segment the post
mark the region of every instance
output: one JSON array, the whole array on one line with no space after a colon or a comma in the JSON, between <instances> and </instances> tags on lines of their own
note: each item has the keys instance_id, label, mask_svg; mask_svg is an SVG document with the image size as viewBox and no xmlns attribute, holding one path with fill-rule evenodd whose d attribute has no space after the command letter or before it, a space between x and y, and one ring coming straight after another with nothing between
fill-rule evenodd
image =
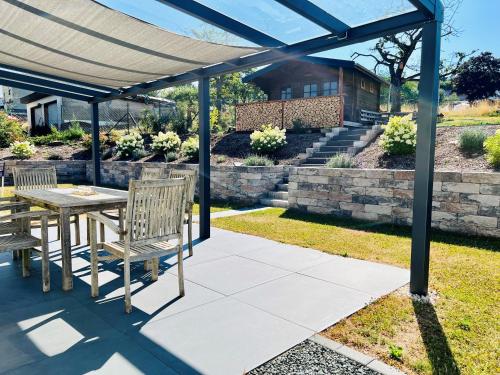
<instances>
[{"instance_id":1,"label":"post","mask_svg":"<svg viewBox=\"0 0 500 375\"><path fill-rule=\"evenodd\" d=\"M338 91L337 89L339 97L340 96L341 105L340 112L339 117L340 115L340 127L344 127L344 89L343 91L344 85L344 76L343 67L340 67L339 70Z\"/></svg>"},{"instance_id":2,"label":"post","mask_svg":"<svg viewBox=\"0 0 500 375\"><path fill-rule=\"evenodd\" d=\"M198 91L199 89L199 192L200 214L199 222L200 228L200 239L206 239L210 237L210 104L209 81L209 77L204 77L199 80Z\"/></svg>"},{"instance_id":3,"label":"post","mask_svg":"<svg viewBox=\"0 0 500 375\"><path fill-rule=\"evenodd\" d=\"M91 122L92 144L92 163L93 169L92 174L93 178L92 179L93 185L98 186L101 184L100 161L100 152L99 129L99 114L98 103L91 103Z\"/></svg>"},{"instance_id":4,"label":"post","mask_svg":"<svg viewBox=\"0 0 500 375\"><path fill-rule=\"evenodd\" d=\"M416 159L414 192L413 213L412 240L411 263L410 292L421 295L426 295L428 291L430 239L432 207L432 200L434 169L434 160L436 124L438 104L441 22L433 21L423 27L418 109Z\"/></svg>"}]
</instances>

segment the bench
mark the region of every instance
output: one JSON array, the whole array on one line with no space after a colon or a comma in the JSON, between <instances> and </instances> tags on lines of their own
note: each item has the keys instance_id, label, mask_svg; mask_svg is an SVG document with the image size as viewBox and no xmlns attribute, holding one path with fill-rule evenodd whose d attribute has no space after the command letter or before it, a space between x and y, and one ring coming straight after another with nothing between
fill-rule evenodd
<instances>
[{"instance_id":1,"label":"bench","mask_svg":"<svg viewBox=\"0 0 500 375\"><path fill-rule=\"evenodd\" d=\"M360 110L360 122L365 125L365 124L374 125L384 124L388 122L389 114L372 111L364 110Z\"/></svg>"},{"instance_id":2,"label":"bench","mask_svg":"<svg viewBox=\"0 0 500 375\"><path fill-rule=\"evenodd\" d=\"M3 193L4 184L5 174L5 161L0 161L0 173L1 183L2 195Z\"/></svg>"}]
</instances>

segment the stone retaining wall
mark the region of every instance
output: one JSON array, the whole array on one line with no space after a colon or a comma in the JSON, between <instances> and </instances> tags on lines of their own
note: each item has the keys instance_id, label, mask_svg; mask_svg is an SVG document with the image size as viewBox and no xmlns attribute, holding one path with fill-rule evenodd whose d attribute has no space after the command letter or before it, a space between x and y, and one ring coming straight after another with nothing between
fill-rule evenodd
<instances>
[{"instance_id":1,"label":"stone retaining wall","mask_svg":"<svg viewBox=\"0 0 500 375\"><path fill-rule=\"evenodd\" d=\"M289 179L289 206L303 211L347 217L377 222L386 222L405 225L412 225L412 213L414 177L414 171L311 168L291 168ZM500 237L500 173L480 173L436 172L434 185L432 225L439 229L464 233Z\"/></svg>"},{"instance_id":2,"label":"stone retaining wall","mask_svg":"<svg viewBox=\"0 0 500 375\"><path fill-rule=\"evenodd\" d=\"M216 200L235 201L248 204L255 204L270 191L274 189L276 183L281 182L288 168L283 166L267 167L223 166L211 166L211 197ZM6 161L6 185L12 185L12 167L16 166L25 167L44 167L55 165L58 176L58 181L70 183L89 183L92 179L92 164L88 161ZM196 164L138 163L122 161L102 161L101 166L101 179L103 184L123 188L127 188L130 178L139 178L143 165L180 169L198 169Z\"/></svg>"}]
</instances>

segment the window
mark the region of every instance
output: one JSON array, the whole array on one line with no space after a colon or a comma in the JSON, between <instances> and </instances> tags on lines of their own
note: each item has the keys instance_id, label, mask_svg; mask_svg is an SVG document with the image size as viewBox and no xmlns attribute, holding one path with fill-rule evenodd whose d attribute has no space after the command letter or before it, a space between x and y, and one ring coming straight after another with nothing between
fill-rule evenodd
<instances>
[{"instance_id":1,"label":"window","mask_svg":"<svg viewBox=\"0 0 500 375\"><path fill-rule=\"evenodd\" d=\"M317 84L305 84L304 87L304 95L302 95L306 98L307 97L316 97L317 95Z\"/></svg>"},{"instance_id":2,"label":"window","mask_svg":"<svg viewBox=\"0 0 500 375\"><path fill-rule=\"evenodd\" d=\"M337 95L338 93L338 82L336 81L329 81L323 83L323 95L326 96Z\"/></svg>"},{"instance_id":3,"label":"window","mask_svg":"<svg viewBox=\"0 0 500 375\"><path fill-rule=\"evenodd\" d=\"M291 87L286 87L281 89L281 100L291 99L292 97L292 91Z\"/></svg>"},{"instance_id":4,"label":"window","mask_svg":"<svg viewBox=\"0 0 500 375\"><path fill-rule=\"evenodd\" d=\"M366 89L366 84L364 79L362 79L361 78L360 85L362 89Z\"/></svg>"},{"instance_id":5,"label":"window","mask_svg":"<svg viewBox=\"0 0 500 375\"><path fill-rule=\"evenodd\" d=\"M372 82L370 82L369 90L371 93L375 93L375 84Z\"/></svg>"}]
</instances>

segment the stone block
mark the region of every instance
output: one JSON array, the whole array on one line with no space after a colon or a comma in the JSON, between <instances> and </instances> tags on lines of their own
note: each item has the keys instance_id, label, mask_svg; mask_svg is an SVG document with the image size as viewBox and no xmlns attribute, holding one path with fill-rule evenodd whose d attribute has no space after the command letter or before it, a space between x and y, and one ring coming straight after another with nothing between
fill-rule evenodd
<instances>
[{"instance_id":1,"label":"stone block","mask_svg":"<svg viewBox=\"0 0 500 375\"><path fill-rule=\"evenodd\" d=\"M380 169L366 169L365 171L365 175L367 178L386 179L393 179L394 177L394 173L392 170Z\"/></svg>"},{"instance_id":2,"label":"stone block","mask_svg":"<svg viewBox=\"0 0 500 375\"><path fill-rule=\"evenodd\" d=\"M500 185L500 173L478 172L463 172L462 175L462 182L468 182L486 184L493 184Z\"/></svg>"},{"instance_id":3,"label":"stone block","mask_svg":"<svg viewBox=\"0 0 500 375\"><path fill-rule=\"evenodd\" d=\"M361 187L378 187L379 185L379 181L378 179L364 178L353 178L352 183L354 186Z\"/></svg>"},{"instance_id":4,"label":"stone block","mask_svg":"<svg viewBox=\"0 0 500 375\"><path fill-rule=\"evenodd\" d=\"M413 210L410 208L394 207L393 206L392 211L393 216L395 216L399 218L412 218Z\"/></svg>"},{"instance_id":5,"label":"stone block","mask_svg":"<svg viewBox=\"0 0 500 375\"><path fill-rule=\"evenodd\" d=\"M414 171L410 170L397 170L395 171L394 172L394 179L399 180L414 180Z\"/></svg>"},{"instance_id":6,"label":"stone block","mask_svg":"<svg viewBox=\"0 0 500 375\"><path fill-rule=\"evenodd\" d=\"M379 221L379 215L376 213L367 212L359 211L352 211L352 217L356 219L370 221Z\"/></svg>"},{"instance_id":7,"label":"stone block","mask_svg":"<svg viewBox=\"0 0 500 375\"><path fill-rule=\"evenodd\" d=\"M392 211L392 207L388 206L382 206L378 205L366 204L363 211L371 213L376 213L380 215L391 215Z\"/></svg>"},{"instance_id":8,"label":"stone block","mask_svg":"<svg viewBox=\"0 0 500 375\"><path fill-rule=\"evenodd\" d=\"M478 205L476 204L459 203L451 202L439 202L440 204L439 209L440 207L440 211L453 213L466 214L470 214L474 215L477 214L478 210Z\"/></svg>"},{"instance_id":9,"label":"stone block","mask_svg":"<svg viewBox=\"0 0 500 375\"><path fill-rule=\"evenodd\" d=\"M473 203L477 202L484 206L491 206L495 207L500 206L500 196L495 195L479 194L461 194L460 197L460 201L462 202Z\"/></svg>"},{"instance_id":10,"label":"stone block","mask_svg":"<svg viewBox=\"0 0 500 375\"><path fill-rule=\"evenodd\" d=\"M359 187L343 186L341 189L341 191L347 194L358 195L365 195L365 188L363 187Z\"/></svg>"},{"instance_id":11,"label":"stone block","mask_svg":"<svg viewBox=\"0 0 500 375\"><path fill-rule=\"evenodd\" d=\"M344 168L346 169L340 169L341 173L341 176L350 177L356 177L358 178L365 177L365 171L361 169L350 169Z\"/></svg>"},{"instance_id":12,"label":"stone block","mask_svg":"<svg viewBox=\"0 0 500 375\"><path fill-rule=\"evenodd\" d=\"M496 184L480 184L480 192L481 194L500 195L500 185Z\"/></svg>"},{"instance_id":13,"label":"stone block","mask_svg":"<svg viewBox=\"0 0 500 375\"><path fill-rule=\"evenodd\" d=\"M339 193L335 192L330 192L328 195L328 199L333 201L342 202L352 202L352 195L348 194Z\"/></svg>"},{"instance_id":14,"label":"stone block","mask_svg":"<svg viewBox=\"0 0 500 375\"><path fill-rule=\"evenodd\" d=\"M435 201L446 202L460 202L460 195L459 193L449 192L442 192L434 191L433 194L433 198Z\"/></svg>"},{"instance_id":15,"label":"stone block","mask_svg":"<svg viewBox=\"0 0 500 375\"><path fill-rule=\"evenodd\" d=\"M350 211L362 211L364 210L364 206L363 204L355 203L341 202L339 203L340 209Z\"/></svg>"},{"instance_id":16,"label":"stone block","mask_svg":"<svg viewBox=\"0 0 500 375\"><path fill-rule=\"evenodd\" d=\"M393 192L394 197L407 198L413 199L413 190L401 189L394 189Z\"/></svg>"},{"instance_id":17,"label":"stone block","mask_svg":"<svg viewBox=\"0 0 500 375\"><path fill-rule=\"evenodd\" d=\"M479 192L479 184L470 183L452 182L443 182L442 187L442 191L445 192L454 192L463 193L478 194Z\"/></svg>"},{"instance_id":18,"label":"stone block","mask_svg":"<svg viewBox=\"0 0 500 375\"><path fill-rule=\"evenodd\" d=\"M462 173L458 172L438 171L440 172L435 172L434 177L434 181L447 182L462 182Z\"/></svg>"},{"instance_id":19,"label":"stone block","mask_svg":"<svg viewBox=\"0 0 500 375\"><path fill-rule=\"evenodd\" d=\"M380 188L366 187L366 191L365 194L371 196L390 197L394 196L393 195L393 189L391 188Z\"/></svg>"},{"instance_id":20,"label":"stone block","mask_svg":"<svg viewBox=\"0 0 500 375\"><path fill-rule=\"evenodd\" d=\"M488 216L500 218L500 207L484 206L482 206L480 205L478 210L477 213L480 216Z\"/></svg>"},{"instance_id":21,"label":"stone block","mask_svg":"<svg viewBox=\"0 0 500 375\"><path fill-rule=\"evenodd\" d=\"M381 179L379 182L379 187L383 187L402 189L408 189L409 184L409 180L395 180L385 179Z\"/></svg>"},{"instance_id":22,"label":"stone block","mask_svg":"<svg viewBox=\"0 0 500 375\"><path fill-rule=\"evenodd\" d=\"M451 213L440 211L433 211L432 214L432 220L435 221L456 221L458 216L456 213Z\"/></svg>"},{"instance_id":23,"label":"stone block","mask_svg":"<svg viewBox=\"0 0 500 375\"><path fill-rule=\"evenodd\" d=\"M459 220L465 222L465 223L474 224L480 226L484 228L497 228L498 222L498 218L494 217L490 217L473 215L464 215L466 216L461 216L460 215Z\"/></svg>"}]
</instances>

